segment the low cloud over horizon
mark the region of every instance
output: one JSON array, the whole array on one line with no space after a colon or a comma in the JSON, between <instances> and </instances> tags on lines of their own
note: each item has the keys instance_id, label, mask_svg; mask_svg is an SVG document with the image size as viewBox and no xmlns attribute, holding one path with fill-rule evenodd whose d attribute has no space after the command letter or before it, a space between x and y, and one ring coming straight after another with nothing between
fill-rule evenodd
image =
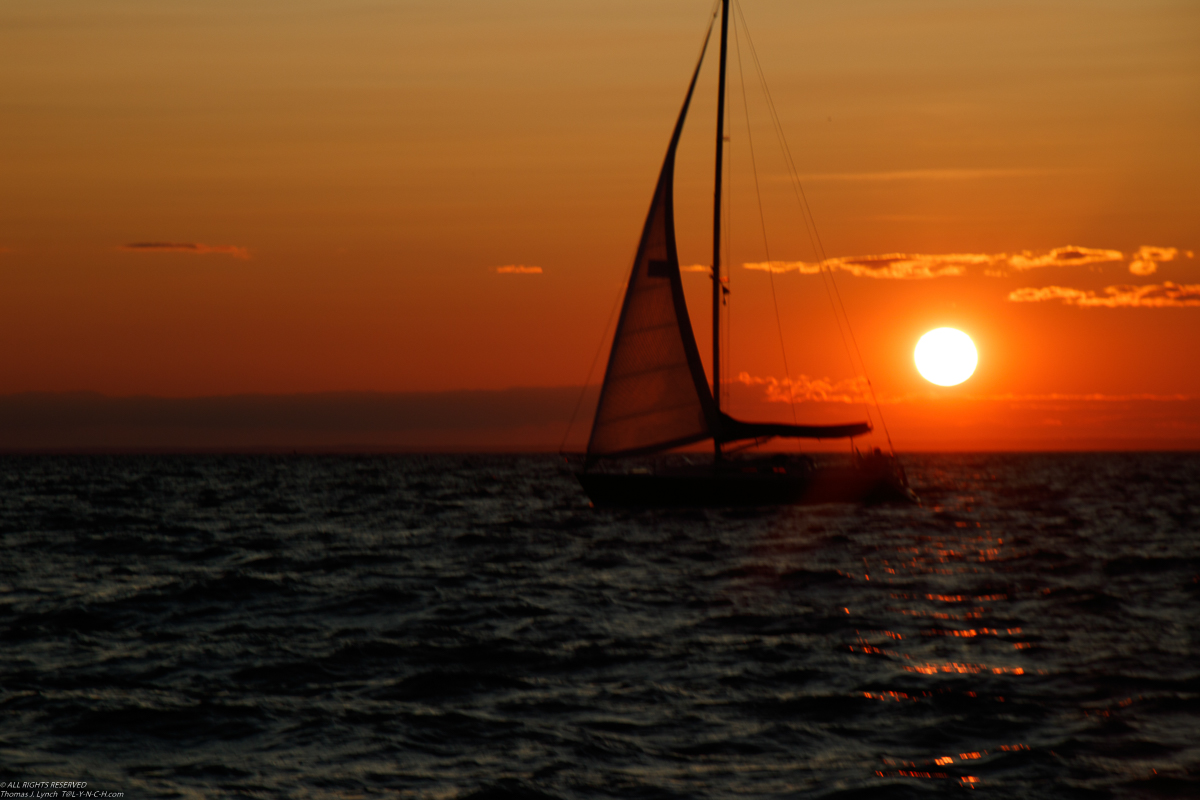
<instances>
[{"instance_id":1,"label":"low cloud over horizon","mask_svg":"<svg viewBox=\"0 0 1200 800\"><path fill-rule=\"evenodd\" d=\"M1167 281L1162 284L1137 285L1118 285L1106 287L1102 296L1093 291L1060 286L1051 286L1039 288L1028 287L1015 290L1007 296L1011 302L1042 302L1060 299L1064 304L1082 307L1104 307L1108 308L1129 307L1159 308L1170 307L1191 307L1200 306L1200 284L1182 285Z\"/></svg>"},{"instance_id":2,"label":"low cloud over horizon","mask_svg":"<svg viewBox=\"0 0 1200 800\"><path fill-rule=\"evenodd\" d=\"M31 392L0 396L0 451L98 449L214 450L301 449L511 448L556 449L584 390L581 386L428 392L336 392L276 395L256 394L193 397L109 396L93 392Z\"/></svg>"},{"instance_id":3,"label":"low cloud over horizon","mask_svg":"<svg viewBox=\"0 0 1200 800\"><path fill-rule=\"evenodd\" d=\"M768 402L818 402L852 404L869 402L868 387L867 380L863 376L836 381L827 377L821 378L813 378L803 374L795 378L784 378L751 376L748 372L740 372L736 380L745 386L762 386Z\"/></svg>"},{"instance_id":4,"label":"low cloud over horizon","mask_svg":"<svg viewBox=\"0 0 1200 800\"><path fill-rule=\"evenodd\" d=\"M879 182L902 181L957 181L1015 177L1025 177L1050 174L1059 170L1024 168L992 169L985 168L963 169L931 169L897 170L877 172L825 173L811 173L799 177L805 182L831 181L836 182ZM776 180L791 180L780 175Z\"/></svg>"},{"instance_id":5,"label":"low cloud over horizon","mask_svg":"<svg viewBox=\"0 0 1200 800\"><path fill-rule=\"evenodd\" d=\"M1080 266L1084 265L1122 261L1125 257L1121 251L1073 246L1054 248L1043 255L1036 256L1030 251L1008 257L1008 266L1020 271L1048 267Z\"/></svg>"},{"instance_id":6,"label":"low cloud over horizon","mask_svg":"<svg viewBox=\"0 0 1200 800\"><path fill-rule=\"evenodd\" d=\"M177 252L197 254L221 254L244 260L251 259L247 247L232 245L208 245L203 243L147 241L148 242L137 242L121 245L119 249L136 252Z\"/></svg>"},{"instance_id":7,"label":"low cloud over horizon","mask_svg":"<svg viewBox=\"0 0 1200 800\"><path fill-rule=\"evenodd\" d=\"M1128 268L1131 274L1142 276L1147 276L1156 272L1158 263L1162 262L1173 261L1179 253L1178 249L1173 247L1164 247L1142 246L1133 256ZM1186 253L1188 258L1193 257L1190 251Z\"/></svg>"},{"instance_id":8,"label":"low cloud over horizon","mask_svg":"<svg viewBox=\"0 0 1200 800\"><path fill-rule=\"evenodd\" d=\"M555 452L565 445L568 451L585 448L599 386L401 393L339 392L311 394L189 397L113 397L87 392L0 395L0 452L352 452ZM978 394L929 392L881 396L897 447L910 450L1193 449L1200 445L1200 398L1183 394ZM745 373L731 383L733 412L741 418L789 421L783 403L807 401L802 412L804 421L836 423L859 415L848 410L855 403L868 418L872 415L862 379L752 377ZM840 451L843 443L808 443L804 447Z\"/></svg>"},{"instance_id":9,"label":"low cloud over horizon","mask_svg":"<svg viewBox=\"0 0 1200 800\"><path fill-rule=\"evenodd\" d=\"M1127 256L1121 251L1071 245L1052 249L1040 254L1028 250L1018 254L1000 253L969 253L939 254L899 253L830 258L822 262L787 261L747 262L742 265L744 269L780 273L818 274L824 269L846 272L856 277L907 280L965 276L971 269L981 269L983 274L992 277L1004 277L1007 269L1019 272L1052 267L1073 267L1126 261ZM1158 263L1175 260L1181 251L1174 247L1143 246L1130 256L1129 271L1137 275L1149 275L1156 271ZM684 271L708 271L707 267L697 265L680 268ZM1187 251L1184 255L1191 259L1194 253Z\"/></svg>"},{"instance_id":10,"label":"low cloud over horizon","mask_svg":"<svg viewBox=\"0 0 1200 800\"><path fill-rule=\"evenodd\" d=\"M864 376L835 380L827 377L815 378L803 374L795 378L780 378L773 376L752 376L746 372L741 372L736 381L747 387L762 387L765 401L773 403L801 403L874 404L870 389ZM1139 401L1170 402L1194 401L1200 398L1184 394L1129 393L1123 394L1085 393L1006 393L981 394L963 391L958 399L982 402L1058 402L1103 403ZM880 394L877 399L881 404L890 405L930 401L929 391L904 394Z\"/></svg>"},{"instance_id":11,"label":"low cloud over horizon","mask_svg":"<svg viewBox=\"0 0 1200 800\"><path fill-rule=\"evenodd\" d=\"M543 269L539 266L513 265L495 266L494 271L498 274L543 274Z\"/></svg>"},{"instance_id":12,"label":"low cloud over horizon","mask_svg":"<svg viewBox=\"0 0 1200 800\"><path fill-rule=\"evenodd\" d=\"M994 263L999 257L985 254L898 254L891 254L830 258L823 262L781 261L746 263L742 265L744 269L776 273L795 272L802 274L818 274L824 269L845 271L857 277L888 279L926 279L938 277L964 275L969 266L986 266Z\"/></svg>"}]
</instances>

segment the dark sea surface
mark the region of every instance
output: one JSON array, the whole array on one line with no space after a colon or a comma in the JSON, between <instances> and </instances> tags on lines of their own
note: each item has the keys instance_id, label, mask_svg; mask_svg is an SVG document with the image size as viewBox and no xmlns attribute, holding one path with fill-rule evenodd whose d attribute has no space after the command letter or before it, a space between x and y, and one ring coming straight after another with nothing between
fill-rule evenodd
<instances>
[{"instance_id":1,"label":"dark sea surface","mask_svg":"<svg viewBox=\"0 0 1200 800\"><path fill-rule=\"evenodd\" d=\"M836 506L641 512L593 510L559 458L494 456L270 457L239 456L4 457L0 465L0 782L87 781L86 791L124 792L126 797L263 797L597 798L744 797L898 798L940 796L1070 798L1200 797L1200 454L914 455L902 457L923 506Z\"/></svg>"}]
</instances>

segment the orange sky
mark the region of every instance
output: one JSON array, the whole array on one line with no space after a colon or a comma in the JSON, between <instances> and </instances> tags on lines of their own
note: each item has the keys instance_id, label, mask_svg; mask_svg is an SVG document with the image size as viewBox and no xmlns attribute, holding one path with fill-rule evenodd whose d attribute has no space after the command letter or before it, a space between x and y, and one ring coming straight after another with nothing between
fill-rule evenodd
<instances>
[{"instance_id":1,"label":"orange sky","mask_svg":"<svg viewBox=\"0 0 1200 800\"><path fill-rule=\"evenodd\" d=\"M0 394L76 391L171 397L352 391L413 392L582 385L626 272L711 5L705 0L662 2L205 2L11 0L0 11ZM1193 2L798 2L742 0L749 25L841 292L898 448L1075 447L1123 446L1200 446L1200 259L1200 112L1200 4ZM822 386L843 387L834 399L859 397L819 276L803 272L818 259L804 237L743 42L749 109L790 373L803 418L862 418L861 405L819 402ZM790 419L788 403L771 402L766 388L785 379L767 272L742 266L764 262L735 51L731 41L729 114L732 199L730 376L747 373L732 393L735 413ZM681 260L708 263L714 70L708 61L681 147L676 186ZM979 372L959 388L936 389L915 374L910 353L919 335L944 324L969 332L981 350ZM706 275L684 273L701 352L707 352ZM905 253L898 266L865 257Z\"/></svg>"}]
</instances>

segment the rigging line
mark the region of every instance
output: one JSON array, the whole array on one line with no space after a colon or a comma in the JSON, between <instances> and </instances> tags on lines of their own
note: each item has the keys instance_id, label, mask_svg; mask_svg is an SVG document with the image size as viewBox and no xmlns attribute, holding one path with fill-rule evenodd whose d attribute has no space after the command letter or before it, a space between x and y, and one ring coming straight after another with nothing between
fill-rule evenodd
<instances>
[{"instance_id":1,"label":"rigging line","mask_svg":"<svg viewBox=\"0 0 1200 800\"><path fill-rule=\"evenodd\" d=\"M830 304L848 362L852 372L858 372L859 366L855 362L844 327L850 326L848 318L843 322L831 285L831 275L827 275L824 253L815 231L815 219L810 222L811 212L803 195L803 190L799 185L798 174L786 143L786 139L765 78L765 74L757 58L757 54L740 3L736 3L735 8L742 21L755 63L757 74L767 102L776 136L780 143L801 214L801 218L813 252L819 259L818 270Z\"/></svg>"},{"instance_id":2,"label":"rigging line","mask_svg":"<svg viewBox=\"0 0 1200 800\"><path fill-rule=\"evenodd\" d=\"M732 306L730 302L731 296L731 281L727 275L728 290L723 285L721 297L725 312L725 323L723 328L725 357L721 362L725 373L722 377L721 386L724 397L722 398L724 407L728 408L730 394L728 377L731 371L730 362ZM725 156L726 177L724 183L726 197L723 209L723 219L725 254L725 264L731 264L731 235L732 225L731 221L732 179L732 148L727 146L724 148Z\"/></svg>"},{"instance_id":3,"label":"rigging line","mask_svg":"<svg viewBox=\"0 0 1200 800\"><path fill-rule=\"evenodd\" d=\"M727 268L725 278L729 291L722 290L722 300L725 309L724 344L726 357L722 360L725 373L722 379L722 388L724 405L728 409L731 396L728 379L731 372L731 345L732 341L731 330L732 311L731 296L732 284L731 279L732 271ZM723 208L724 214L724 225L725 265L732 265L732 181L733 175L731 142L727 141L725 148L725 168L726 176L724 181L725 201ZM731 139L727 133L726 140Z\"/></svg>"},{"instance_id":4,"label":"rigging line","mask_svg":"<svg viewBox=\"0 0 1200 800\"><path fill-rule=\"evenodd\" d=\"M868 372L832 271L827 264L827 257L809 205L796 168L774 104L767 87L764 73L746 23L740 4L735 1L736 14L741 16L752 56L766 95L767 101L795 188L801 201L802 215L807 212L806 228L811 220L811 230L817 246L822 266L827 272L856 354L889 445L889 450L894 454L894 446L876 393Z\"/></svg>"},{"instance_id":5,"label":"rigging line","mask_svg":"<svg viewBox=\"0 0 1200 800\"><path fill-rule=\"evenodd\" d=\"M799 182L798 173L786 142L783 127L769 90L765 76L749 31L749 27L739 3L735 3L737 14L741 16L742 22L755 63L757 73L766 98L776 136L780 143L801 213L801 217L814 254L824 262L824 252L815 228L815 219L811 219L811 211L803 194L803 189ZM851 369L858 370L846 339L846 334L842 329L843 321L837 313L837 307L824 268L818 270L831 304Z\"/></svg>"},{"instance_id":6,"label":"rigging line","mask_svg":"<svg viewBox=\"0 0 1200 800\"><path fill-rule=\"evenodd\" d=\"M786 144L786 139L765 78L765 73L761 66L740 3L735 3L736 13L740 16L755 63L757 74L766 99L776 137L780 142L800 211L800 215L813 252L820 259L818 272L827 296L851 372L857 373L861 370L855 362L847 336L849 325L848 317L844 321L838 310L838 304L834 296L835 287L831 288L831 274L827 275L827 268L824 263L823 250L815 234L815 220L810 221L811 211L806 208L806 200L802 195L802 186L798 192L798 175ZM871 417L869 405L865 408L869 421ZM767 270L771 269L770 262Z\"/></svg>"},{"instance_id":7,"label":"rigging line","mask_svg":"<svg viewBox=\"0 0 1200 800\"><path fill-rule=\"evenodd\" d=\"M735 47L737 58L745 118L748 144L759 212L764 245L764 251L767 260L770 285L786 380L790 380L790 373L786 353L786 346L778 306L773 274L769 268L770 260L768 240L755 157L749 116L747 95L745 90L744 75L740 53L740 39L735 17L734 31ZM794 391L789 387L790 406L794 424L798 424L796 416Z\"/></svg>"}]
</instances>

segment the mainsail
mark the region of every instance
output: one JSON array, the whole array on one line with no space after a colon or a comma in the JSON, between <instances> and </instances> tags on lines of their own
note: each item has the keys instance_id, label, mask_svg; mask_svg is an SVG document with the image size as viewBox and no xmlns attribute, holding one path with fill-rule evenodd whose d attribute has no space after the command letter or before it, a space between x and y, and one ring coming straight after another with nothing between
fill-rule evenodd
<instances>
[{"instance_id":1,"label":"mainsail","mask_svg":"<svg viewBox=\"0 0 1200 800\"><path fill-rule=\"evenodd\" d=\"M708 385L688 314L677 255L673 211L673 183L676 150L711 32L711 25L672 135L634 261L612 346L587 449L588 457L635 455L660 451L712 438L719 442L777 437L840 438L860 435L872 430L868 422L829 426L810 426L744 422L719 412Z\"/></svg>"},{"instance_id":2,"label":"mainsail","mask_svg":"<svg viewBox=\"0 0 1200 800\"><path fill-rule=\"evenodd\" d=\"M673 211L673 178L676 150L700 68L698 62L672 136L637 251L612 346L587 451L590 456L615 456L658 451L712 437L718 421L688 316L677 255Z\"/></svg>"}]
</instances>

